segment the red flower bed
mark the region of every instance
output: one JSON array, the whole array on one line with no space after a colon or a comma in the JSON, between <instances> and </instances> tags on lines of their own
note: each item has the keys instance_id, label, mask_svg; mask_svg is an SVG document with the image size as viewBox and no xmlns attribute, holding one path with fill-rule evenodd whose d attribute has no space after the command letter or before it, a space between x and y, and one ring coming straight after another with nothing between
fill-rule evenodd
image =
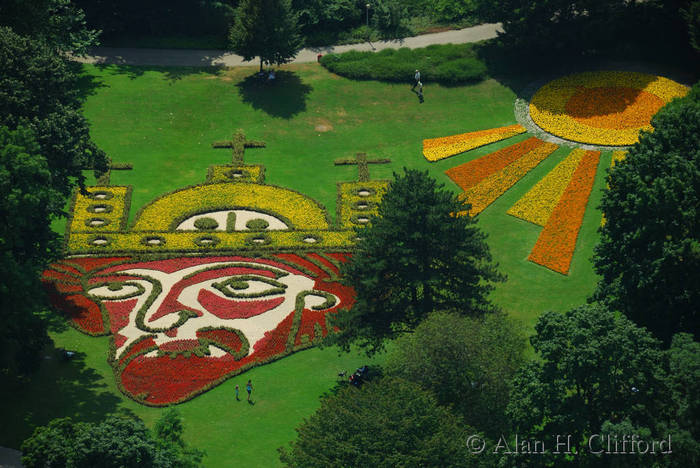
<instances>
[{"instance_id":1,"label":"red flower bed","mask_svg":"<svg viewBox=\"0 0 700 468\"><path fill-rule=\"evenodd\" d=\"M578 235L595 178L600 155L599 151L588 151L579 164L570 182L547 222L529 256L528 260L546 267L562 274L568 274Z\"/></svg>"}]
</instances>

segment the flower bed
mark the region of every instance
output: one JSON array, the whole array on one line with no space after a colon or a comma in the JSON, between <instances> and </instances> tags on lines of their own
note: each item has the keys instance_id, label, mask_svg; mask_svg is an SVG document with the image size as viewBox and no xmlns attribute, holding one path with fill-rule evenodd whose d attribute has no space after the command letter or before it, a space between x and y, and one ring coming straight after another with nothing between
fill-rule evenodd
<instances>
[{"instance_id":1,"label":"flower bed","mask_svg":"<svg viewBox=\"0 0 700 468\"><path fill-rule=\"evenodd\" d=\"M570 75L551 81L537 91L531 100L529 108L531 119L545 131L568 140L599 145L618 146L632 145L638 141L638 135L641 130L651 131L651 117L662 107L676 97L681 97L688 93L688 88L671 80L661 77L642 73L628 72L598 71Z\"/></svg>"},{"instance_id":2,"label":"flower bed","mask_svg":"<svg viewBox=\"0 0 700 468\"><path fill-rule=\"evenodd\" d=\"M298 255L290 253L251 258L237 256L217 257L185 257L157 260L130 258L74 258L55 264L44 273L44 281L53 293L54 304L68 312L74 326L86 334L112 334L109 358L120 388L128 396L147 405L160 406L184 401L251 367L275 360L306 347L327 334L326 317L341 307L352 307L354 293L350 288L337 282L339 267L348 255L340 253Z\"/></svg>"},{"instance_id":3,"label":"flower bed","mask_svg":"<svg viewBox=\"0 0 700 468\"><path fill-rule=\"evenodd\" d=\"M575 172L571 180L541 233L527 260L534 262L562 274L568 274L576 243L594 181L601 152L593 151L587 151Z\"/></svg>"},{"instance_id":4,"label":"flower bed","mask_svg":"<svg viewBox=\"0 0 700 468\"><path fill-rule=\"evenodd\" d=\"M587 151L580 149L575 149L517 202L506 213L540 226L545 226L553 211L570 182L575 171Z\"/></svg>"},{"instance_id":5,"label":"flower bed","mask_svg":"<svg viewBox=\"0 0 700 468\"><path fill-rule=\"evenodd\" d=\"M559 147L555 144L542 142L542 144L531 150L501 170L491 175L479 183L465 191L462 195L471 206L469 213L472 216L477 215L492 203L554 151Z\"/></svg>"},{"instance_id":6,"label":"flower bed","mask_svg":"<svg viewBox=\"0 0 700 468\"><path fill-rule=\"evenodd\" d=\"M511 137L526 131L527 130L518 124L509 126L474 132L460 134L446 137L436 138L423 140L423 155L429 161L433 162L468 151L475 148Z\"/></svg>"},{"instance_id":7,"label":"flower bed","mask_svg":"<svg viewBox=\"0 0 700 468\"><path fill-rule=\"evenodd\" d=\"M469 189L488 177L504 168L528 152L543 144L544 142L534 137L516 144L488 154L480 158L452 168L445 171L445 174L464 190Z\"/></svg>"}]
</instances>

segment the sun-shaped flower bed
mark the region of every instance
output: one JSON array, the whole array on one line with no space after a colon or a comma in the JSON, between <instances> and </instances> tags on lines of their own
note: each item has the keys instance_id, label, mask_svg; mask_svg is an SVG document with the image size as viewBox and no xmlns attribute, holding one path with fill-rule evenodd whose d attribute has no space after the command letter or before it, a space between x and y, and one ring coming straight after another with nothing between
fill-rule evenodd
<instances>
[{"instance_id":1,"label":"sun-shaped flower bed","mask_svg":"<svg viewBox=\"0 0 700 468\"><path fill-rule=\"evenodd\" d=\"M637 143L640 130L652 131L651 118L662 107L673 99L687 94L688 88L674 81L658 76L634 72L597 71L570 75L551 81L538 90L531 99L529 109L532 120L545 131L559 137L576 142L608 146L626 146Z\"/></svg>"}]
</instances>

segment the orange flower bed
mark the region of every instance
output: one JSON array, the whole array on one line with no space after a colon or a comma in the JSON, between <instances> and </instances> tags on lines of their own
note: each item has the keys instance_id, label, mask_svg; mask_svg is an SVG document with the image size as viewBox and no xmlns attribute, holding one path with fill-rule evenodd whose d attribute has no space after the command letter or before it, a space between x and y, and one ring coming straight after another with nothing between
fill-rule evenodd
<instances>
[{"instance_id":1,"label":"orange flower bed","mask_svg":"<svg viewBox=\"0 0 700 468\"><path fill-rule=\"evenodd\" d=\"M482 157L458 166L452 168L445 171L446 175L456 183L461 189L466 190L474 186L491 175L501 170L528 152L542 145L544 142L534 137L524 141L488 154Z\"/></svg>"},{"instance_id":2,"label":"orange flower bed","mask_svg":"<svg viewBox=\"0 0 700 468\"><path fill-rule=\"evenodd\" d=\"M509 126L437 138L423 140L423 153L425 158L429 161L433 162L468 151L475 148L511 137L526 131L526 129L518 124Z\"/></svg>"},{"instance_id":3,"label":"orange flower bed","mask_svg":"<svg viewBox=\"0 0 700 468\"><path fill-rule=\"evenodd\" d=\"M597 151L588 151L577 168L570 182L540 235L528 259L533 262L562 274L568 274L580 229L593 185L601 153Z\"/></svg>"}]
</instances>

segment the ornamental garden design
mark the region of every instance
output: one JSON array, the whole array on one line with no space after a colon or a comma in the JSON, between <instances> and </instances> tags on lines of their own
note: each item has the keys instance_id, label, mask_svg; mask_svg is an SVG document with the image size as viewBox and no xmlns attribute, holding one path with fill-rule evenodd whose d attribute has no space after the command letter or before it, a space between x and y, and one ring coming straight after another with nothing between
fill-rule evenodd
<instances>
[{"instance_id":1,"label":"ornamental garden design","mask_svg":"<svg viewBox=\"0 0 700 468\"><path fill-rule=\"evenodd\" d=\"M360 181L338 183L337 224L330 224L325 209L315 201L292 190L265 184L263 166L243 164L243 151L247 147L265 146L258 142L248 142L240 131L232 141L214 145L233 149L233 164L212 166L204 183L165 194L143 207L128 226L131 187L110 185L108 180L75 195L65 241L66 257L46 270L42 276L55 306L66 314L74 326L84 334L111 336L109 356L120 389L128 396L146 405L161 406L186 401L238 373L308 347L329 332L328 315L353 304L353 290L339 283L338 273L341 264L349 258L356 235L353 228L367 223L388 183L369 180L366 157L358 157Z\"/></svg>"},{"instance_id":2,"label":"ornamental garden design","mask_svg":"<svg viewBox=\"0 0 700 468\"><path fill-rule=\"evenodd\" d=\"M572 147L571 153L506 211L510 215L543 228L527 260L564 275L569 273L578 237L595 179L602 151L613 150L612 165L625 158L625 148L636 143L641 131L652 131L651 118L662 107L676 97L683 97L689 88L663 77L635 72L599 71L575 74L553 80L538 89L526 105L516 102L516 115L523 124L424 140L423 156L432 162L454 156L478 147L525 133L531 134L530 138L447 170L446 174L463 190L463 195L471 205L469 215L474 216L480 213L562 145Z\"/></svg>"}]
</instances>

